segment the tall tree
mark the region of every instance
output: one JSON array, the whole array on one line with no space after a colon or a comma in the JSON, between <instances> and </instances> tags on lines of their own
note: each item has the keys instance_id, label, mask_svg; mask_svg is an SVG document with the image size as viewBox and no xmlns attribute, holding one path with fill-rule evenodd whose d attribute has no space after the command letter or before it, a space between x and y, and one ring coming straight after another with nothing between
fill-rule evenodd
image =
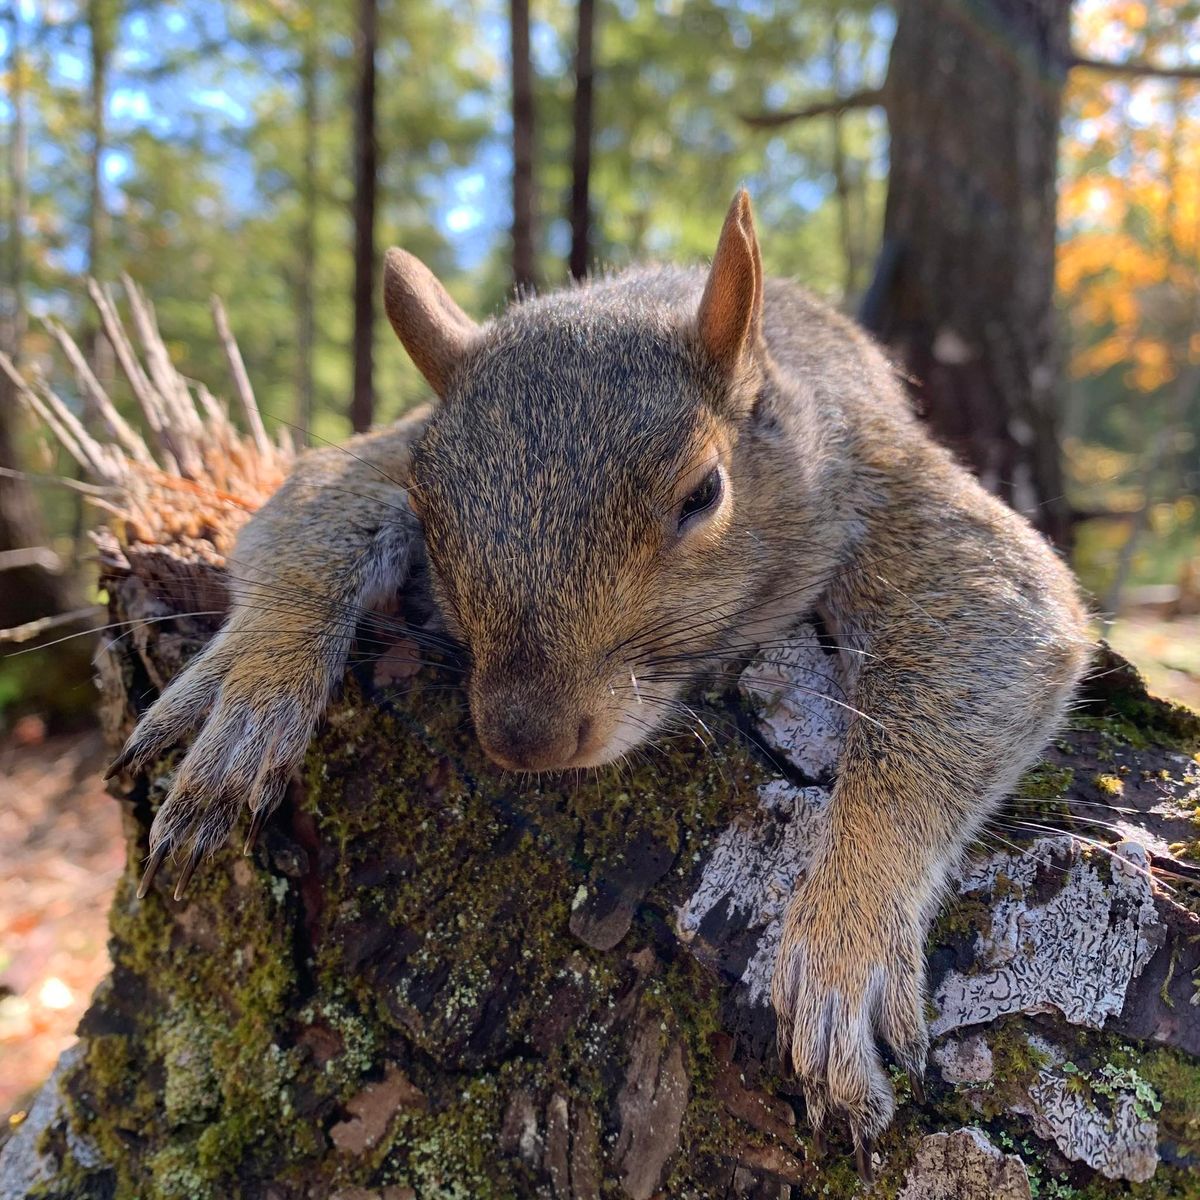
<instances>
[{"instance_id":1,"label":"tall tree","mask_svg":"<svg viewBox=\"0 0 1200 1200\"><path fill-rule=\"evenodd\" d=\"M536 286L536 198L534 174L535 111L533 93L533 72L531 56L529 0L510 0L513 169L512 267L514 284L519 291Z\"/></svg>"},{"instance_id":2,"label":"tall tree","mask_svg":"<svg viewBox=\"0 0 1200 1200\"><path fill-rule=\"evenodd\" d=\"M297 289L297 393L296 422L307 439L313 419L314 398L315 280L317 201L317 161L319 110L318 80L319 60L319 38L315 5L310 4L302 15L305 22L300 72L303 128L303 156L299 248L299 285Z\"/></svg>"},{"instance_id":3,"label":"tall tree","mask_svg":"<svg viewBox=\"0 0 1200 1200\"><path fill-rule=\"evenodd\" d=\"M103 274L102 256L108 221L102 181L103 159L106 142L106 124L108 73L118 15L116 0L88 0L87 13L90 48L90 142L88 150L89 190L88 196L87 269L89 274L98 277Z\"/></svg>"},{"instance_id":4,"label":"tall tree","mask_svg":"<svg viewBox=\"0 0 1200 1200\"><path fill-rule=\"evenodd\" d=\"M354 229L353 342L353 388L350 414L352 427L357 433L370 428L374 416L373 349L375 302L375 229L377 198L376 84L376 56L378 37L378 0L359 0L356 40L357 75L355 101L355 176L353 210Z\"/></svg>"},{"instance_id":5,"label":"tall tree","mask_svg":"<svg viewBox=\"0 0 1200 1200\"><path fill-rule=\"evenodd\" d=\"M1070 514L1064 491L1058 432L1062 376L1054 306L1057 146L1063 88L1071 60L1068 0L979 0L966 7L951 0L903 0L891 55L886 95L891 144L883 265L869 321L917 381L919 402L936 432L998 494L1026 512L1060 545L1070 540Z\"/></svg>"},{"instance_id":6,"label":"tall tree","mask_svg":"<svg viewBox=\"0 0 1200 1200\"><path fill-rule=\"evenodd\" d=\"M29 205L25 51L23 23L19 4L10 5L8 87L11 116L8 144L7 283L8 301L0 335L4 352L16 362L20 357L27 322L25 233ZM10 627L60 610L64 596L58 579L40 566L24 566L4 571L0 579L0 627ZM26 549L40 544L44 536L37 508L28 484L8 474L0 474L0 552ZM0 467L10 471L19 466L13 418L16 412L16 398L8 377L0 371Z\"/></svg>"},{"instance_id":7,"label":"tall tree","mask_svg":"<svg viewBox=\"0 0 1200 1200\"><path fill-rule=\"evenodd\" d=\"M572 278L579 280L587 274L590 258L590 180L593 127L594 38L595 0L578 0L578 30L575 63L574 141L570 214L572 237L569 266Z\"/></svg>"}]
</instances>

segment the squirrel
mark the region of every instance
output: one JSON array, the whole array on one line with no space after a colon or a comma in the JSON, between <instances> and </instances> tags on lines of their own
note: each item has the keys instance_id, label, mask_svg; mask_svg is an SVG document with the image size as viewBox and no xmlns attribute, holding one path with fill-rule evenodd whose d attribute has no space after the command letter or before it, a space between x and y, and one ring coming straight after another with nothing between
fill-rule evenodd
<instances>
[{"instance_id":1,"label":"squirrel","mask_svg":"<svg viewBox=\"0 0 1200 1200\"><path fill-rule=\"evenodd\" d=\"M861 1173L869 1174L872 1140L890 1123L896 1103L877 1043L884 1043L920 1092L928 1045L924 1008L924 937L949 875L980 828L1056 730L1089 659L1088 617L1072 574L1025 519L992 496L925 431L884 353L855 325L788 281L765 278L748 195L740 191L728 212L710 268L638 267L517 303L484 324L472 322L423 263L400 249L387 252L383 292L389 322L438 399L393 427L353 438L346 449L311 450L239 534L231 575L232 609L224 628L148 710L109 772L136 768L201 725L152 827L143 895L167 852L188 849L179 894L199 860L225 840L244 805L252 812L251 839L278 802L344 669L358 618L374 598L393 593L422 551L445 630L469 652L468 702L480 746L501 767L527 772L596 765L616 760L676 719L689 683L783 639L796 622L816 611L854 661L852 709L821 846L787 909L771 990L782 1052L800 1079L817 1139L831 1113L848 1117Z\"/></svg>"}]
</instances>

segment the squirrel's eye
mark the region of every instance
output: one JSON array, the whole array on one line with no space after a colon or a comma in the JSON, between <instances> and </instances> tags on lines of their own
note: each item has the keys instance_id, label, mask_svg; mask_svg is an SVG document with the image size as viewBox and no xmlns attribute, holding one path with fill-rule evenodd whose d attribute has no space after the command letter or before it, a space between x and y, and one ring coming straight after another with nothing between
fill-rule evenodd
<instances>
[{"instance_id":1,"label":"squirrel's eye","mask_svg":"<svg viewBox=\"0 0 1200 1200\"><path fill-rule=\"evenodd\" d=\"M720 467L715 467L683 502L678 519L678 526L680 530L692 519L717 505L721 497L723 489L723 479Z\"/></svg>"}]
</instances>

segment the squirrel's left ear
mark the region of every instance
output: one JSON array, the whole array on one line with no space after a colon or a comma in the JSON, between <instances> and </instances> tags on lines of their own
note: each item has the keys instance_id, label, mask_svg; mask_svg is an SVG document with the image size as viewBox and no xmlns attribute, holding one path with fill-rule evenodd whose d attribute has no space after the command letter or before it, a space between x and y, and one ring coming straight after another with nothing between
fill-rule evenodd
<instances>
[{"instance_id":1,"label":"squirrel's left ear","mask_svg":"<svg viewBox=\"0 0 1200 1200\"><path fill-rule=\"evenodd\" d=\"M430 270L415 256L396 247L388 251L385 259L383 289L385 310L392 326L414 363L439 397L444 397L449 388L454 372L478 330L477 325L465 314Z\"/></svg>"},{"instance_id":2,"label":"squirrel's left ear","mask_svg":"<svg viewBox=\"0 0 1200 1200\"><path fill-rule=\"evenodd\" d=\"M763 303L763 271L748 193L741 188L735 197L726 217L698 312L698 331L701 344L713 361L732 374L760 335Z\"/></svg>"}]
</instances>

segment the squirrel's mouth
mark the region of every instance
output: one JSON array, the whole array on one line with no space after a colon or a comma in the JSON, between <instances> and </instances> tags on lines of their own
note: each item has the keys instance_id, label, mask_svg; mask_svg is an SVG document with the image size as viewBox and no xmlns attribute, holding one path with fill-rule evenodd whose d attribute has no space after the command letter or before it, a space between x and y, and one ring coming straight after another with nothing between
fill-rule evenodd
<instances>
[{"instance_id":1,"label":"squirrel's mouth","mask_svg":"<svg viewBox=\"0 0 1200 1200\"><path fill-rule=\"evenodd\" d=\"M478 742L491 760L504 769L525 772L549 772L596 767L616 761L653 735L661 725L674 699L642 688L628 694L611 687L602 699L586 705L554 697L550 690L536 684L508 685L494 692L472 688L471 706Z\"/></svg>"}]
</instances>

